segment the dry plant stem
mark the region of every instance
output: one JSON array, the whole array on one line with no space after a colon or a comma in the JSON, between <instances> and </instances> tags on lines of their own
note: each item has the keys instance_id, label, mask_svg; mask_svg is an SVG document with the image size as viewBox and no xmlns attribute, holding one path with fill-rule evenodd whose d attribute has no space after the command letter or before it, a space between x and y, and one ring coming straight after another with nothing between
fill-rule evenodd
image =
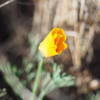
<instances>
[{"instance_id":1,"label":"dry plant stem","mask_svg":"<svg viewBox=\"0 0 100 100\"><path fill-rule=\"evenodd\" d=\"M82 22L81 27L79 27L79 23L78 21L76 25L75 25L77 32L78 36L77 34L77 37L74 38L75 44L75 49L73 59L73 63L75 67L76 70L81 68L81 56L82 58L81 51L82 53L81 49L82 37L84 33L85 26L85 22ZM81 5L79 9L80 9L80 12L78 12L79 14L79 18L82 19L84 10L85 8L85 0L81 0L83 1L79 1ZM78 30L77 28L78 26ZM77 17L78 17L78 16L77 15ZM86 16L85 15L85 17L86 17Z\"/></svg>"},{"instance_id":2,"label":"dry plant stem","mask_svg":"<svg viewBox=\"0 0 100 100\"><path fill-rule=\"evenodd\" d=\"M80 28L79 32L76 38L75 39L75 50L76 48L75 53L75 59L74 64L76 69L80 69L81 67L81 56L82 58L81 51L82 53L81 49L82 37L84 33L85 24L84 21Z\"/></svg>"},{"instance_id":3,"label":"dry plant stem","mask_svg":"<svg viewBox=\"0 0 100 100\"><path fill-rule=\"evenodd\" d=\"M95 29L95 24L91 26L89 30L89 34L86 36L88 37L85 41L84 46L84 50L82 56L83 58L85 56L86 52L90 50L91 49L91 45L93 40L94 35L95 31L94 33Z\"/></svg>"},{"instance_id":4,"label":"dry plant stem","mask_svg":"<svg viewBox=\"0 0 100 100\"><path fill-rule=\"evenodd\" d=\"M0 3L0 8L1 8L15 1L16 0L9 0L5 2L1 4Z\"/></svg>"},{"instance_id":5,"label":"dry plant stem","mask_svg":"<svg viewBox=\"0 0 100 100\"><path fill-rule=\"evenodd\" d=\"M83 22L80 28L81 29L76 30L78 31L78 34L76 38L75 39L75 50L76 48L75 53L75 59L74 64L76 69L80 69L81 65L81 46L82 38L81 37L84 33L85 23ZM82 19L84 10L85 8L85 0L80 1L81 4L79 17L81 18L79 19ZM77 22L78 28L79 26L79 22Z\"/></svg>"},{"instance_id":6,"label":"dry plant stem","mask_svg":"<svg viewBox=\"0 0 100 100\"><path fill-rule=\"evenodd\" d=\"M75 68L78 69L79 69L81 65L81 61L80 48L80 44L79 37L78 35L75 39L75 47L74 58L74 62L73 60Z\"/></svg>"},{"instance_id":7,"label":"dry plant stem","mask_svg":"<svg viewBox=\"0 0 100 100\"><path fill-rule=\"evenodd\" d=\"M68 36L69 39L67 40L72 42L71 43L69 46L69 48L71 52L74 66L75 69L79 69L81 65L81 62L80 57L81 59L80 51L80 47L79 34L76 32L69 32L71 33L66 32ZM75 49L74 50L72 49L73 45Z\"/></svg>"},{"instance_id":8,"label":"dry plant stem","mask_svg":"<svg viewBox=\"0 0 100 100\"><path fill-rule=\"evenodd\" d=\"M37 70L36 77L34 83L33 90L32 91L35 96L38 88L41 75L42 71L43 63L43 59L41 59L41 62L40 60L39 65ZM35 100L35 99L34 98L34 100Z\"/></svg>"},{"instance_id":9,"label":"dry plant stem","mask_svg":"<svg viewBox=\"0 0 100 100\"><path fill-rule=\"evenodd\" d=\"M0 8L7 6L7 5L17 1L17 0L9 0L5 2L1 4L0 3ZM17 4L22 5L34 5L34 4L30 2L29 4L28 2L26 3L20 2L18 1Z\"/></svg>"}]
</instances>

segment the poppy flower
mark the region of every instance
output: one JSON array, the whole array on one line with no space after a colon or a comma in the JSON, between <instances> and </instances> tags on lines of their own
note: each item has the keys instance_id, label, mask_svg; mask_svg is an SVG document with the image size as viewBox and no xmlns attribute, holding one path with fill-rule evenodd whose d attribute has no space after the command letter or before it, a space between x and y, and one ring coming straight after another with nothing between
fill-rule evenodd
<instances>
[{"instance_id":1,"label":"poppy flower","mask_svg":"<svg viewBox=\"0 0 100 100\"><path fill-rule=\"evenodd\" d=\"M63 29L59 28L55 28L51 30L44 40L40 43L39 48L40 52L42 53L44 57L48 57L57 55L62 53L63 50L69 46L65 43L66 37L66 35Z\"/></svg>"}]
</instances>

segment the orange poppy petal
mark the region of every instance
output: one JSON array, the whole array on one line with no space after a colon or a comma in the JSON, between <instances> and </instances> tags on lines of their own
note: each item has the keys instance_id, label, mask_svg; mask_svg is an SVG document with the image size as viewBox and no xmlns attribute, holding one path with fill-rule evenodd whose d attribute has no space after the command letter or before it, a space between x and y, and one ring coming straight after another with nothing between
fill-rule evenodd
<instances>
[{"instance_id":1,"label":"orange poppy petal","mask_svg":"<svg viewBox=\"0 0 100 100\"><path fill-rule=\"evenodd\" d=\"M52 29L44 40L40 43L39 48L40 52L44 55L43 56L47 57L54 56L61 53L66 47L67 49L67 44L65 43L66 37L64 30L59 28L56 28Z\"/></svg>"}]
</instances>

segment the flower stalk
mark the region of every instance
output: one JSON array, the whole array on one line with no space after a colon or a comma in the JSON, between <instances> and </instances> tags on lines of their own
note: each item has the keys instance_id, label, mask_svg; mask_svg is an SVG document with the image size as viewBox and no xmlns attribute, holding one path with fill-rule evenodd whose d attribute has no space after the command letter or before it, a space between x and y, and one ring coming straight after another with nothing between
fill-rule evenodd
<instances>
[{"instance_id":1,"label":"flower stalk","mask_svg":"<svg viewBox=\"0 0 100 100\"><path fill-rule=\"evenodd\" d=\"M41 76L43 64L43 59L41 59L41 62L40 60L39 65L37 70L36 77L34 82L34 86L32 92L35 96L36 95L39 85L39 83Z\"/></svg>"}]
</instances>

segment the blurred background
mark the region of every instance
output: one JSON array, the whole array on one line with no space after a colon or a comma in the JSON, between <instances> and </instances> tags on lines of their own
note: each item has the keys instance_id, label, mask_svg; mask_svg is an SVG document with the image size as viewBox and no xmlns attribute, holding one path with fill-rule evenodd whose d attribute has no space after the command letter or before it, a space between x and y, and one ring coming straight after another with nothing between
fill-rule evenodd
<instances>
[{"instance_id":1,"label":"blurred background","mask_svg":"<svg viewBox=\"0 0 100 100\"><path fill-rule=\"evenodd\" d=\"M0 0L0 100L100 100L100 0ZM68 47L62 54L52 57L43 59L38 49L39 44L48 33L53 27L59 27L65 30L66 35L67 39ZM38 75L37 71L39 67L42 67ZM36 79L38 76L38 82Z\"/></svg>"}]
</instances>

